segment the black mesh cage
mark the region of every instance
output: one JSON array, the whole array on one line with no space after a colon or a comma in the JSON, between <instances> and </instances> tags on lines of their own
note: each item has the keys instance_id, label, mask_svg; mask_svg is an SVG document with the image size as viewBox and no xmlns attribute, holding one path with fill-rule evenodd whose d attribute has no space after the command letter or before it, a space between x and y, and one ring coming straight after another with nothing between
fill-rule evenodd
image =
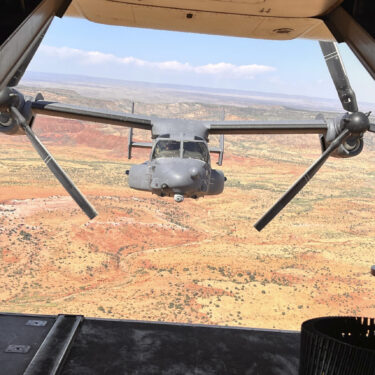
<instances>
[{"instance_id":1,"label":"black mesh cage","mask_svg":"<svg viewBox=\"0 0 375 375\"><path fill-rule=\"evenodd\" d=\"M375 322L373 318L348 317L324 317L306 321L302 324L301 333L301 345L299 375L375 375Z\"/></svg>"}]
</instances>

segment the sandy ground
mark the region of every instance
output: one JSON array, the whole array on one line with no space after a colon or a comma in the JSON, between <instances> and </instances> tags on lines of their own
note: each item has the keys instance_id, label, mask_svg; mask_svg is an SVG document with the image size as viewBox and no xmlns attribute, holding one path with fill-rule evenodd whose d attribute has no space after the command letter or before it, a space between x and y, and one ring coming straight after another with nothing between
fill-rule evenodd
<instances>
[{"instance_id":1,"label":"sandy ground","mask_svg":"<svg viewBox=\"0 0 375 375\"><path fill-rule=\"evenodd\" d=\"M250 137L227 137L223 170L228 179L224 194L178 204L169 198L161 198L129 189L124 171L131 165L125 157L127 131L90 124L58 122L53 124L42 118L35 127L57 159L98 210L99 216L90 222L57 183L24 138L0 136L3 146L0 161L0 295L1 311L53 314L60 313L79 313L88 316L290 329L298 329L305 319L325 315L348 315L375 316L373 295L375 280L368 271L375 261L374 244L375 191L373 187L375 150L371 134L367 136L365 151L354 159L330 159L302 193L260 234L252 227L255 222L319 154L319 144L316 136ZM141 163L148 155L138 149L132 163ZM137 136L145 141L144 133L138 131ZM56 126L62 126L60 132L56 134Z\"/></svg>"}]
</instances>

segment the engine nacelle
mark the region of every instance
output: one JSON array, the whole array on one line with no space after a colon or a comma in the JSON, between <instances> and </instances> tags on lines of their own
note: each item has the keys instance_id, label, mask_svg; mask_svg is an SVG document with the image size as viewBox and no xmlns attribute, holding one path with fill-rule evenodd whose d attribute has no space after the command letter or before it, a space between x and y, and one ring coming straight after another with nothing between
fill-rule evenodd
<instances>
[{"instance_id":1,"label":"engine nacelle","mask_svg":"<svg viewBox=\"0 0 375 375\"><path fill-rule=\"evenodd\" d=\"M209 188L207 194L208 195L216 195L222 193L224 189L224 184L225 180L226 180L222 171L213 169L212 168L211 172Z\"/></svg>"},{"instance_id":2,"label":"engine nacelle","mask_svg":"<svg viewBox=\"0 0 375 375\"><path fill-rule=\"evenodd\" d=\"M4 133L10 135L24 135L25 133L21 126L19 124L11 115L9 111L11 106L15 107L22 112L23 107L24 109L25 101L23 95L16 90L11 88L7 87L0 92L0 133Z\"/></svg>"},{"instance_id":3,"label":"engine nacelle","mask_svg":"<svg viewBox=\"0 0 375 375\"><path fill-rule=\"evenodd\" d=\"M353 134L348 138L333 152L331 154L332 157L341 158L347 158L356 156L362 152L364 143L363 140L363 134ZM343 117L339 117L332 120L327 120L328 127L326 135L320 135L320 140L322 152L324 152L330 144L337 136L342 130L342 126L341 122L343 121ZM321 118L320 116L316 118Z\"/></svg>"},{"instance_id":4,"label":"engine nacelle","mask_svg":"<svg viewBox=\"0 0 375 375\"><path fill-rule=\"evenodd\" d=\"M362 151L364 143L362 137L354 136L352 136L345 140L343 144L339 146L335 152L331 154L331 156L341 158L345 158L352 157L357 155Z\"/></svg>"},{"instance_id":5,"label":"engine nacelle","mask_svg":"<svg viewBox=\"0 0 375 375\"><path fill-rule=\"evenodd\" d=\"M4 133L8 135L25 135L24 131L18 123L9 115L5 113L0 113L0 133Z\"/></svg>"},{"instance_id":6,"label":"engine nacelle","mask_svg":"<svg viewBox=\"0 0 375 375\"><path fill-rule=\"evenodd\" d=\"M130 187L137 190L150 191L150 182L151 176L150 178L149 163L147 162L144 163L139 165L135 165L130 168L129 173L126 173L130 176L129 177L128 183Z\"/></svg>"}]
</instances>

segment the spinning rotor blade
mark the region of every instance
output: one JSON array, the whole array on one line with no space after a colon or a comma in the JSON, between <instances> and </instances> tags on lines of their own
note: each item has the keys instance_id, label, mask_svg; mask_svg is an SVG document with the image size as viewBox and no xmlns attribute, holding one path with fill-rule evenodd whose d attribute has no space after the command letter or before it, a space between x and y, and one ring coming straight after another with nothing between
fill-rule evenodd
<instances>
[{"instance_id":1,"label":"spinning rotor blade","mask_svg":"<svg viewBox=\"0 0 375 375\"><path fill-rule=\"evenodd\" d=\"M337 48L337 45L333 42L328 42L320 41L320 46L322 51L329 71L332 79L336 88L338 95L343 107L346 111L353 112L358 112L358 107L355 94L351 86L342 61L341 57Z\"/></svg>"},{"instance_id":2,"label":"spinning rotor blade","mask_svg":"<svg viewBox=\"0 0 375 375\"><path fill-rule=\"evenodd\" d=\"M349 130L345 129L335 138L326 150L315 162L289 189L268 211L268 212L261 217L254 226L260 232L303 188L318 171L322 166L328 158L333 151L338 147L349 133Z\"/></svg>"},{"instance_id":3,"label":"spinning rotor blade","mask_svg":"<svg viewBox=\"0 0 375 375\"><path fill-rule=\"evenodd\" d=\"M17 108L11 106L11 111L13 116L17 119L24 130L27 136L38 153L47 166L71 196L74 200L90 219L92 219L97 216L97 212L75 185L72 181L59 165L37 137L18 110Z\"/></svg>"}]
</instances>

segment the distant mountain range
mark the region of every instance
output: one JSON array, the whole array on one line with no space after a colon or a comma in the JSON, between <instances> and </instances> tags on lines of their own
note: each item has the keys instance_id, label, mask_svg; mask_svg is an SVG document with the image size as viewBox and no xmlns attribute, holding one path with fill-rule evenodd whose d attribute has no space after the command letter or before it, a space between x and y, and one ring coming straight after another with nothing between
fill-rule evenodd
<instances>
[{"instance_id":1,"label":"distant mountain range","mask_svg":"<svg viewBox=\"0 0 375 375\"><path fill-rule=\"evenodd\" d=\"M82 95L95 98L116 100L125 98L129 100L141 101L153 103L158 102L168 103L183 102L196 102L219 105L221 104L243 106L281 106L289 108L314 111L326 111L341 112L342 108L338 99L333 99L265 92L201 87L169 84L119 80L85 76L31 72L27 72L20 83L27 86L39 87L72 89ZM375 109L375 104L360 102L361 111L366 111Z\"/></svg>"}]
</instances>

